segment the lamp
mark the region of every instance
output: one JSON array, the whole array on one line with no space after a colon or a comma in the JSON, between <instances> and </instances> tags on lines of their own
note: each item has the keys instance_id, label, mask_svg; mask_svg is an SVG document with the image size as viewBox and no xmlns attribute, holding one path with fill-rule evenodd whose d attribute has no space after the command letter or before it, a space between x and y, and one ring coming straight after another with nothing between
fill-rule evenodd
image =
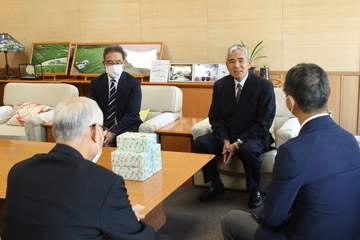
<instances>
[{"instance_id":1,"label":"lamp","mask_svg":"<svg viewBox=\"0 0 360 240\"><path fill-rule=\"evenodd\" d=\"M5 54L5 59L6 63L5 67L0 76L0 79L12 79L16 78L15 73L10 67L8 63L7 54L7 52L12 51L24 50L26 48L15 39L10 35L7 33L0 33L0 52L4 52Z\"/></svg>"}]
</instances>

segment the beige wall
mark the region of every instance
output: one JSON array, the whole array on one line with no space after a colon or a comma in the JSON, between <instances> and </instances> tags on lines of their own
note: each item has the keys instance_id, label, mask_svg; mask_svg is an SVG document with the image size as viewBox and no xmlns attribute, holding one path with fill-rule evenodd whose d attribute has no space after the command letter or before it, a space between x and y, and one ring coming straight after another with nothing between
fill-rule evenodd
<instances>
[{"instance_id":1,"label":"beige wall","mask_svg":"<svg viewBox=\"0 0 360 240\"><path fill-rule=\"evenodd\" d=\"M165 43L163 59L169 59L173 62L207 63L224 61L224 53L231 44L238 43L242 40L252 49L258 41L264 40L265 48L261 53L269 56L254 63L260 67L266 64L271 70L286 71L299 62L315 62L328 71L341 71L360 72L360 0L344 0L340 1L328 0L270 0L266 1L254 0L142 0L123 0L119 1L109 0L58 0L54 1L34 0L2 0L2 6L6 6L1 15L0 31L7 32L26 46L26 50L8 54L11 67L17 68L19 63L29 62L31 47L33 42L60 42L69 41L73 43L128 42L149 42L160 41ZM4 66L4 57L0 57L0 67Z\"/></svg>"}]
</instances>

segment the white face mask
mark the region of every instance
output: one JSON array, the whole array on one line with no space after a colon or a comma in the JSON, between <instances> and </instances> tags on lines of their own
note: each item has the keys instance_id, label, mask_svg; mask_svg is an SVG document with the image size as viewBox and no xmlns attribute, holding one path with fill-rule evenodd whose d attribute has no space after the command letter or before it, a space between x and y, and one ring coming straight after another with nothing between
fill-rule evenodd
<instances>
[{"instance_id":1,"label":"white face mask","mask_svg":"<svg viewBox=\"0 0 360 240\"><path fill-rule=\"evenodd\" d=\"M122 73L123 71L123 67L120 63L120 65L114 65L106 66L106 73L111 76L110 77L114 78L118 78Z\"/></svg>"},{"instance_id":2,"label":"white face mask","mask_svg":"<svg viewBox=\"0 0 360 240\"><path fill-rule=\"evenodd\" d=\"M96 163L100 157L102 153L102 148L100 147L99 146L95 141L95 145L96 145L98 149L98 153L96 155L92 160L93 163ZM103 139L101 145L102 146L103 144ZM100 134L101 136L101 131Z\"/></svg>"}]
</instances>

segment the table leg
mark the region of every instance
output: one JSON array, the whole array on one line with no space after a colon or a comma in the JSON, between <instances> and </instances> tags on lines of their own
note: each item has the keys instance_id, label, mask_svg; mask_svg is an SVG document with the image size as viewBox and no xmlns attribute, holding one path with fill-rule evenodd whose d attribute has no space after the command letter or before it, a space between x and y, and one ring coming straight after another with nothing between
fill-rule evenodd
<instances>
[{"instance_id":1,"label":"table leg","mask_svg":"<svg viewBox=\"0 0 360 240\"><path fill-rule=\"evenodd\" d=\"M152 210L148 213L143 221L144 222L158 229L160 229L166 222L166 216L165 216L163 208L162 203L161 203L158 205Z\"/></svg>"}]
</instances>

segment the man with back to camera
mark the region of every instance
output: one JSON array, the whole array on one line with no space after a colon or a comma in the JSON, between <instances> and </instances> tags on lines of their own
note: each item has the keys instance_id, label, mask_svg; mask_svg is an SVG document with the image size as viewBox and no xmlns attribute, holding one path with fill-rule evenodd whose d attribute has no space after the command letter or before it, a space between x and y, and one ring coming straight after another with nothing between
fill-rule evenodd
<instances>
[{"instance_id":1,"label":"man with back to camera","mask_svg":"<svg viewBox=\"0 0 360 240\"><path fill-rule=\"evenodd\" d=\"M193 143L194 152L199 153L209 153L223 156L224 165L227 166L235 154L241 159L245 169L247 185L247 191L251 193L248 204L250 208L255 208L261 205L263 200L260 192L261 170L261 161L260 156L263 152L268 150L273 140L269 131L275 115L275 96L273 86L271 82L249 71L252 62L249 51L242 45L235 44L228 49L226 57L226 65L231 75L225 77L219 80L214 83L212 102L209 113L209 119L213 132L209 134L196 138ZM204 202L225 193L224 187L219 175L215 158L202 168L205 182L212 182L211 187L199 196L199 200Z\"/></svg>"},{"instance_id":2,"label":"man with back to camera","mask_svg":"<svg viewBox=\"0 0 360 240\"><path fill-rule=\"evenodd\" d=\"M354 136L337 125L327 113L328 98L331 92L327 75L323 69L314 64L301 63L289 70L286 77L284 89L287 107L299 120L301 128L298 136L289 140L279 147L275 161L272 178L266 190L266 196L263 207L258 211L253 210L252 214L242 211L230 211L222 220L223 235L225 240L240 239L245 240L260 239L275 240L289 239L294 240L301 239L334 240L344 239L349 240L360 239L360 230L359 226L360 218L360 151L359 146Z\"/></svg>"},{"instance_id":3,"label":"man with back to camera","mask_svg":"<svg viewBox=\"0 0 360 240\"><path fill-rule=\"evenodd\" d=\"M126 132L137 132L139 127L142 122L139 115L142 97L140 80L127 73L122 71L126 64L126 53L121 46L111 45L104 50L103 57L103 64L106 69L106 73L92 79L90 87L90 97L97 102L103 113L104 119L104 126L110 129L106 134L104 140L104 146L116 146L116 136Z\"/></svg>"},{"instance_id":4,"label":"man with back to camera","mask_svg":"<svg viewBox=\"0 0 360 240\"><path fill-rule=\"evenodd\" d=\"M5 205L3 215L4 219L1 240L22 240L26 239L47 240L62 240L101 239L136 240L145 239L170 240L167 236L158 234L156 229L140 221L144 217L138 213L145 207L138 205L131 206L128 197L123 178L109 170L95 163L101 155L104 136L102 127L103 115L95 101L85 97L79 97L61 101L54 110L53 126L52 130L56 141L55 147L48 154L38 154L13 166L9 173Z\"/></svg>"}]
</instances>

